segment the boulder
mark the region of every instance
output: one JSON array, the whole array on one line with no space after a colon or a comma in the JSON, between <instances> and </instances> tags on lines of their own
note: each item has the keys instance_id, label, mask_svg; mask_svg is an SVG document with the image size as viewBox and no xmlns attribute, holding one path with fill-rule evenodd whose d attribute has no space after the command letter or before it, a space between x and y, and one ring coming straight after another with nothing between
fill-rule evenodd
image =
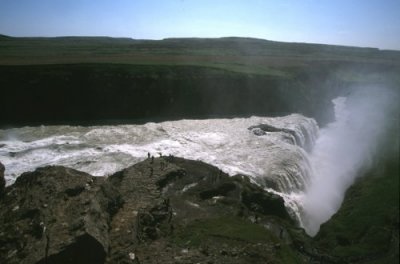
<instances>
[{"instance_id":1,"label":"boulder","mask_svg":"<svg viewBox=\"0 0 400 264\"><path fill-rule=\"evenodd\" d=\"M296 145L300 144L301 140L294 130L289 129L285 128L278 128L268 124L259 124L261 125L257 125L249 127L248 130L253 131L251 132L257 136L261 136L264 135L268 132L280 132L284 133L283 137L282 139L287 142L291 144Z\"/></svg>"},{"instance_id":2,"label":"boulder","mask_svg":"<svg viewBox=\"0 0 400 264\"><path fill-rule=\"evenodd\" d=\"M167 263L193 263L214 261L214 263L247 263L253 261L245 254L247 246L255 246L260 261L268 260L273 263L279 253L266 251L265 248L273 250L277 240L283 245L292 240L286 238L287 229L291 226L282 198L268 193L251 182L247 176L241 175L231 177L215 167L202 162L173 157L162 157L153 159L147 159L108 177L94 177L86 173L59 166L51 166L37 169L36 171L22 174L13 185L6 188L3 198L0 202L0 263ZM283 219L282 223L276 219Z\"/></svg>"},{"instance_id":3,"label":"boulder","mask_svg":"<svg viewBox=\"0 0 400 264\"><path fill-rule=\"evenodd\" d=\"M92 177L88 174L71 169L57 166L40 168L35 171L22 174L11 187L7 188L5 196L0 202L0 263L103 263L108 252L109 242L108 235L109 223L115 208L118 204L118 192L110 185L105 184L105 179Z\"/></svg>"}]
</instances>

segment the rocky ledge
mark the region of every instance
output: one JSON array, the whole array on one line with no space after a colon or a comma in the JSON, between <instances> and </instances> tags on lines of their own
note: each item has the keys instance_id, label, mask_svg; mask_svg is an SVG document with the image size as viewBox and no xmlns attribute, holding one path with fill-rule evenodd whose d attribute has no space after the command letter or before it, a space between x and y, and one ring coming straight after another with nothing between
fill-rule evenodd
<instances>
[{"instance_id":1,"label":"rocky ledge","mask_svg":"<svg viewBox=\"0 0 400 264\"><path fill-rule=\"evenodd\" d=\"M0 162L0 263L211 263L363 263L398 263L399 242L398 193L398 155L378 166L348 190L341 210L322 226L318 235L311 239L289 218L281 198L267 192L251 182L244 174L230 177L215 167L201 162L174 157L164 157L146 160L108 177L96 177L68 168L57 166L44 167L32 172L22 174L13 185L5 187L4 167Z\"/></svg>"},{"instance_id":2,"label":"rocky ledge","mask_svg":"<svg viewBox=\"0 0 400 264\"><path fill-rule=\"evenodd\" d=\"M296 228L286 211L282 199L265 191L252 183L247 176L239 175L230 177L215 167L201 162L174 157L161 157L146 160L108 177L94 177L86 173L59 166L52 166L40 168L35 171L22 174L13 185L0 189L3 193L0 202L0 263L269 263L307 263L310 257L304 250L304 246L296 237L303 236L302 230ZM5 171L0 167L1 174Z\"/></svg>"}]
</instances>

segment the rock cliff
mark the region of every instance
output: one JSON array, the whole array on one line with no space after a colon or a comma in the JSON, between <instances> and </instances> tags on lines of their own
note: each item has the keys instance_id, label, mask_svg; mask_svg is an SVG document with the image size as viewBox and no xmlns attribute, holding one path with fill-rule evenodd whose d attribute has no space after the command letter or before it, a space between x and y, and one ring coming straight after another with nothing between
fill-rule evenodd
<instances>
[{"instance_id":1,"label":"rock cliff","mask_svg":"<svg viewBox=\"0 0 400 264\"><path fill-rule=\"evenodd\" d=\"M245 176L239 175L230 178L216 167L197 161L171 157L150 158L108 177L94 177L88 174L64 167L54 166L40 168L33 172L22 174L13 185L6 188L4 196L0 201L0 263L196 263L200 261L206 263L263 263L267 260L273 263L281 263L286 258L295 261L301 261L305 257L293 250L293 243L290 233L294 225L286 211L281 198L266 192L254 184Z\"/></svg>"},{"instance_id":2,"label":"rock cliff","mask_svg":"<svg viewBox=\"0 0 400 264\"><path fill-rule=\"evenodd\" d=\"M346 196L342 210L322 227L321 233L314 239L309 238L290 218L285 209L282 198L267 192L251 182L247 176L241 175L230 177L217 168L202 162L170 156L157 158L149 158L108 177L94 177L86 173L59 166L44 167L21 175L13 185L3 188L0 200L0 263L190 263L376 263L393 263L398 257L398 217L392 213L398 211L398 204L391 194L398 192L398 167L383 166L391 176L383 182L379 177L369 177L352 188ZM393 191L387 190L387 204L393 204L394 209L388 208L383 215L381 209L372 209L375 213L373 219L367 219L364 212L365 196L370 208L380 188L370 188L378 185L368 183L379 180L382 186L392 186ZM345 231L344 227L356 230L353 220L360 226L374 224L373 228L359 238L353 236L352 231ZM0 165L0 180L5 168ZM377 236L380 240L379 248L375 243ZM371 254L371 248L365 246L373 246L375 251ZM397 179L396 185L391 178ZM355 211L354 202L358 203ZM348 209L354 214L347 214Z\"/></svg>"}]
</instances>

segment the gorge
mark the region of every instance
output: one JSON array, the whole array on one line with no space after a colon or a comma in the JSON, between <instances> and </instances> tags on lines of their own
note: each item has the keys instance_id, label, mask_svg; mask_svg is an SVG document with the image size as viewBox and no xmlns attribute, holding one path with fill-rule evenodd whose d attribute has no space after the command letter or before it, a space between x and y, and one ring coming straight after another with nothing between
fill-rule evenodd
<instances>
[{"instance_id":1,"label":"gorge","mask_svg":"<svg viewBox=\"0 0 400 264\"><path fill-rule=\"evenodd\" d=\"M0 162L5 165L5 188L0 199L0 262L9 263L155 263L161 259L166 263L250 263L391 263L398 258L398 74L397 52L356 48L268 42L261 40L229 38L211 40L181 39L154 41L87 39L21 39L1 38L0 85L4 87L0 123ZM128 53L112 57L91 54L93 45L109 48L109 41ZM59 64L54 64L48 50L37 49L44 43L60 53ZM35 47L23 59L24 45ZM198 47L204 48L205 55L195 56ZM76 52L83 56L79 60L74 56ZM216 50L223 55L213 57Z\"/></svg>"},{"instance_id":2,"label":"gorge","mask_svg":"<svg viewBox=\"0 0 400 264\"><path fill-rule=\"evenodd\" d=\"M310 235L315 235L320 225L329 219L339 208L346 190L354 181L360 171L368 166L368 162L375 159L375 152L387 126L386 113L394 107L395 97L388 90L365 88L361 91L356 91L348 98L340 97L333 100L335 107L335 121L320 131L315 120L297 114L272 118L261 117L222 119L168 121L160 123L148 123L144 125L125 125L88 127L62 126L50 126L15 128L0 131L0 159L7 168L5 178L9 185L21 174L43 166L54 165L63 165L98 176L107 176L145 159L149 153L155 156L176 156L205 162L213 165L232 176L239 174L250 176L255 183L283 197L290 214ZM371 113L377 108L381 111Z\"/></svg>"}]
</instances>

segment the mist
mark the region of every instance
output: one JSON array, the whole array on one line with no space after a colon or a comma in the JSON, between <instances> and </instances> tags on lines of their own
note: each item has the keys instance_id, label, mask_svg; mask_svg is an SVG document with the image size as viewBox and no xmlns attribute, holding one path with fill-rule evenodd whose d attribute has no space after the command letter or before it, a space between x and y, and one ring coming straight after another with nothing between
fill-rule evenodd
<instances>
[{"instance_id":1,"label":"mist","mask_svg":"<svg viewBox=\"0 0 400 264\"><path fill-rule=\"evenodd\" d=\"M392 90L374 87L363 87L355 89L345 97L339 97L333 100L335 115L336 120L322 129L311 154L312 176L310 185L306 192L303 202L304 213L303 224L308 234L313 236L319 231L320 225L330 219L333 214L337 212L343 200L346 190L353 184L357 177L361 176L363 171L371 167L379 154L381 143L385 137L387 129L391 122L395 122L391 113L397 106L396 94Z\"/></svg>"}]
</instances>

